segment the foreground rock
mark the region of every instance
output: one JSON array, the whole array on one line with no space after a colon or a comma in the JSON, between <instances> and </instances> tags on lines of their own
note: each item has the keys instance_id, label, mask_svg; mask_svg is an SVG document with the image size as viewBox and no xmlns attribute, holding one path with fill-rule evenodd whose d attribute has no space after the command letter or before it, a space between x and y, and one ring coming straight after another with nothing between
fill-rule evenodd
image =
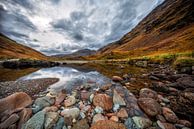
<instances>
[{"instance_id":1,"label":"foreground rock","mask_svg":"<svg viewBox=\"0 0 194 129\"><path fill-rule=\"evenodd\" d=\"M125 125L121 123L117 123L110 120L103 120L98 122L94 124L93 123L90 129L126 129Z\"/></svg>"},{"instance_id":2,"label":"foreground rock","mask_svg":"<svg viewBox=\"0 0 194 129\"><path fill-rule=\"evenodd\" d=\"M112 109L113 105L113 101L111 97L105 94L99 94L95 95L93 100L93 104L96 106L102 107L103 109L108 111L108 110Z\"/></svg>"}]
</instances>

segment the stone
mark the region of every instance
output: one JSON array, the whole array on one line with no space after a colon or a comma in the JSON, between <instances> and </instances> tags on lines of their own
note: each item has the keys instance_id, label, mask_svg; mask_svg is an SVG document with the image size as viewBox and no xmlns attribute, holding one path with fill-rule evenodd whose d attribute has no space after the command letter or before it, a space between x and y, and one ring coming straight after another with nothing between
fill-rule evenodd
<instances>
[{"instance_id":1,"label":"stone","mask_svg":"<svg viewBox=\"0 0 194 129\"><path fill-rule=\"evenodd\" d=\"M99 88L103 91L105 91L110 89L112 85L111 83L106 85L105 85Z\"/></svg>"},{"instance_id":2,"label":"stone","mask_svg":"<svg viewBox=\"0 0 194 129\"><path fill-rule=\"evenodd\" d=\"M91 94L89 98L90 102L92 103L93 102L94 94Z\"/></svg>"},{"instance_id":3,"label":"stone","mask_svg":"<svg viewBox=\"0 0 194 129\"><path fill-rule=\"evenodd\" d=\"M143 129L150 127L152 125L152 121L150 119L143 117L136 116L132 117L132 119L138 128Z\"/></svg>"},{"instance_id":4,"label":"stone","mask_svg":"<svg viewBox=\"0 0 194 129\"><path fill-rule=\"evenodd\" d=\"M117 116L113 116L109 119L116 122L120 121L119 120L119 118Z\"/></svg>"},{"instance_id":5,"label":"stone","mask_svg":"<svg viewBox=\"0 0 194 129\"><path fill-rule=\"evenodd\" d=\"M163 107L162 110L162 112L166 120L170 122L175 123L178 121L178 118L174 112L170 109L166 107Z\"/></svg>"},{"instance_id":6,"label":"stone","mask_svg":"<svg viewBox=\"0 0 194 129\"><path fill-rule=\"evenodd\" d=\"M41 111L37 113L30 118L26 123L24 129L43 129L44 127L45 116L45 112L43 111Z\"/></svg>"},{"instance_id":7,"label":"stone","mask_svg":"<svg viewBox=\"0 0 194 129\"><path fill-rule=\"evenodd\" d=\"M63 117L59 117L59 118L55 126L54 125L54 129L62 129L64 125L64 118Z\"/></svg>"},{"instance_id":8,"label":"stone","mask_svg":"<svg viewBox=\"0 0 194 129\"><path fill-rule=\"evenodd\" d=\"M4 116L5 115L7 115L3 113L6 111L8 111L8 114L12 114L14 112L18 110L20 110L31 105L32 104L32 100L30 96L23 92L17 92L5 98L1 99L0 100L0 118Z\"/></svg>"},{"instance_id":9,"label":"stone","mask_svg":"<svg viewBox=\"0 0 194 129\"><path fill-rule=\"evenodd\" d=\"M118 76L113 76L112 79L114 82L120 82L124 80L120 77Z\"/></svg>"},{"instance_id":10,"label":"stone","mask_svg":"<svg viewBox=\"0 0 194 129\"><path fill-rule=\"evenodd\" d=\"M98 106L103 108L103 109L107 111L112 109L113 105L113 102L111 97L105 94L98 94L94 96L93 103L94 106Z\"/></svg>"},{"instance_id":11,"label":"stone","mask_svg":"<svg viewBox=\"0 0 194 129\"><path fill-rule=\"evenodd\" d=\"M103 109L101 107L97 106L96 107L94 110L97 114L99 114L103 113Z\"/></svg>"},{"instance_id":12,"label":"stone","mask_svg":"<svg viewBox=\"0 0 194 129\"><path fill-rule=\"evenodd\" d=\"M91 93L85 90L81 91L80 95L81 93L81 100L88 100L91 94Z\"/></svg>"},{"instance_id":13,"label":"stone","mask_svg":"<svg viewBox=\"0 0 194 129\"><path fill-rule=\"evenodd\" d=\"M148 62L146 61L137 61L135 64L136 66L146 68L148 66Z\"/></svg>"},{"instance_id":14,"label":"stone","mask_svg":"<svg viewBox=\"0 0 194 129\"><path fill-rule=\"evenodd\" d=\"M138 106L139 105L141 109L143 109L146 114L150 116L155 116L161 112L161 108L157 101L153 100L155 99L149 98L139 98L137 102L138 102Z\"/></svg>"},{"instance_id":15,"label":"stone","mask_svg":"<svg viewBox=\"0 0 194 129\"><path fill-rule=\"evenodd\" d=\"M95 123L101 120L106 120L106 118L101 114L98 114L94 115L92 123Z\"/></svg>"},{"instance_id":16,"label":"stone","mask_svg":"<svg viewBox=\"0 0 194 129\"><path fill-rule=\"evenodd\" d=\"M0 129L5 129L12 125L13 124L14 124L19 120L19 116L16 114L12 114L10 117L0 124Z\"/></svg>"},{"instance_id":17,"label":"stone","mask_svg":"<svg viewBox=\"0 0 194 129\"><path fill-rule=\"evenodd\" d=\"M126 106L126 104L124 100L119 94L116 90L113 90L113 103L115 104L119 104L121 106Z\"/></svg>"},{"instance_id":18,"label":"stone","mask_svg":"<svg viewBox=\"0 0 194 129\"><path fill-rule=\"evenodd\" d=\"M83 119L77 122L73 125L72 129L89 129L90 128L86 119Z\"/></svg>"},{"instance_id":19,"label":"stone","mask_svg":"<svg viewBox=\"0 0 194 129\"><path fill-rule=\"evenodd\" d=\"M113 109L114 112L117 112L119 110L120 106L119 104L114 104Z\"/></svg>"},{"instance_id":20,"label":"stone","mask_svg":"<svg viewBox=\"0 0 194 129\"><path fill-rule=\"evenodd\" d=\"M148 88L142 88L139 93L139 97L142 98L151 98L157 100L157 93L154 91Z\"/></svg>"},{"instance_id":21,"label":"stone","mask_svg":"<svg viewBox=\"0 0 194 129\"><path fill-rule=\"evenodd\" d=\"M17 125L16 124L12 124L11 127L10 125L8 129L17 129Z\"/></svg>"},{"instance_id":22,"label":"stone","mask_svg":"<svg viewBox=\"0 0 194 129\"><path fill-rule=\"evenodd\" d=\"M77 108L69 108L65 109L61 111L61 115L65 117L72 117L72 119L76 119L79 115L80 114L80 110Z\"/></svg>"},{"instance_id":23,"label":"stone","mask_svg":"<svg viewBox=\"0 0 194 129\"><path fill-rule=\"evenodd\" d=\"M162 122L166 122L165 118L161 115L157 115L156 118L158 120Z\"/></svg>"},{"instance_id":24,"label":"stone","mask_svg":"<svg viewBox=\"0 0 194 129\"><path fill-rule=\"evenodd\" d=\"M33 113L36 113L46 107L48 107L54 104L55 103L55 99L51 97L47 96L43 96L45 97L38 98L36 99L33 105L33 109L32 107Z\"/></svg>"},{"instance_id":25,"label":"stone","mask_svg":"<svg viewBox=\"0 0 194 129\"><path fill-rule=\"evenodd\" d=\"M124 123L127 129L139 129L131 118L130 117L124 121L126 122Z\"/></svg>"},{"instance_id":26,"label":"stone","mask_svg":"<svg viewBox=\"0 0 194 129\"><path fill-rule=\"evenodd\" d=\"M57 112L58 111L58 107L56 106L52 106L50 107L45 107L43 110L43 111L48 112Z\"/></svg>"},{"instance_id":27,"label":"stone","mask_svg":"<svg viewBox=\"0 0 194 129\"><path fill-rule=\"evenodd\" d=\"M29 120L32 115L32 109L30 108L24 108L19 114L20 119L18 123L18 129L21 129L24 124Z\"/></svg>"},{"instance_id":28,"label":"stone","mask_svg":"<svg viewBox=\"0 0 194 129\"><path fill-rule=\"evenodd\" d=\"M159 121L157 121L157 126L158 124L159 128L164 129L176 129L176 128L173 124L167 123L163 123Z\"/></svg>"},{"instance_id":29,"label":"stone","mask_svg":"<svg viewBox=\"0 0 194 129\"><path fill-rule=\"evenodd\" d=\"M123 108L121 108L117 114L118 117L121 118L128 118L128 114L126 110Z\"/></svg>"},{"instance_id":30,"label":"stone","mask_svg":"<svg viewBox=\"0 0 194 129\"><path fill-rule=\"evenodd\" d=\"M59 115L57 112L47 112L45 116L45 119L44 128L47 129L53 128L54 124L58 121Z\"/></svg>"},{"instance_id":31,"label":"stone","mask_svg":"<svg viewBox=\"0 0 194 129\"><path fill-rule=\"evenodd\" d=\"M186 120L178 120L178 123L183 125L187 127L191 127L192 126L191 122L190 122Z\"/></svg>"},{"instance_id":32,"label":"stone","mask_svg":"<svg viewBox=\"0 0 194 129\"><path fill-rule=\"evenodd\" d=\"M58 95L56 98L55 103L56 106L60 105L64 100L66 96L66 91L64 90L62 90Z\"/></svg>"},{"instance_id":33,"label":"stone","mask_svg":"<svg viewBox=\"0 0 194 129\"><path fill-rule=\"evenodd\" d=\"M64 105L65 107L69 107L75 104L76 102L76 98L73 96L68 96L68 98L64 101Z\"/></svg>"},{"instance_id":34,"label":"stone","mask_svg":"<svg viewBox=\"0 0 194 129\"><path fill-rule=\"evenodd\" d=\"M93 124L92 125L90 129L126 129L125 125L121 123L119 123L109 120L103 120L99 121Z\"/></svg>"}]
</instances>

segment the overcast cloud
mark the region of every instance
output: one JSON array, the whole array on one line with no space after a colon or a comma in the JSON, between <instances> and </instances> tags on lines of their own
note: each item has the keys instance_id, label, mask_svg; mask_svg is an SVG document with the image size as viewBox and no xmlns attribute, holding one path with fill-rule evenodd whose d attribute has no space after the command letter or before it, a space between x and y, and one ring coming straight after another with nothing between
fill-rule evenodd
<instances>
[{"instance_id":1,"label":"overcast cloud","mask_svg":"<svg viewBox=\"0 0 194 129\"><path fill-rule=\"evenodd\" d=\"M121 38L124 34L128 32L133 28L151 11L157 6L163 2L163 0L0 0L0 32L13 39L20 43L24 44L44 53L48 55L70 53L80 49L84 49L86 48L93 49L97 49Z\"/></svg>"}]
</instances>

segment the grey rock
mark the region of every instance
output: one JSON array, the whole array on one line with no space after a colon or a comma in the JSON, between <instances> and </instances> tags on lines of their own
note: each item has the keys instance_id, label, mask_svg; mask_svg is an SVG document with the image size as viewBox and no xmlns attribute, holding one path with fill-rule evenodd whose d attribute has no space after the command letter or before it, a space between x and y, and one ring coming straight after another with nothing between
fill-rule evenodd
<instances>
[{"instance_id":1,"label":"grey rock","mask_svg":"<svg viewBox=\"0 0 194 129\"><path fill-rule=\"evenodd\" d=\"M126 104L124 100L115 89L113 92L113 103L115 104L119 104L121 106L126 106Z\"/></svg>"},{"instance_id":2,"label":"grey rock","mask_svg":"<svg viewBox=\"0 0 194 129\"><path fill-rule=\"evenodd\" d=\"M131 118L130 117L124 121L126 122L124 123L127 129L139 129Z\"/></svg>"},{"instance_id":3,"label":"grey rock","mask_svg":"<svg viewBox=\"0 0 194 129\"><path fill-rule=\"evenodd\" d=\"M49 129L53 127L54 125L58 120L59 114L56 112L47 112L45 118L44 128L47 129Z\"/></svg>"},{"instance_id":4,"label":"grey rock","mask_svg":"<svg viewBox=\"0 0 194 129\"><path fill-rule=\"evenodd\" d=\"M132 118L134 122L138 128L143 129L150 127L152 125L152 121L150 119L142 117L135 116L133 117Z\"/></svg>"},{"instance_id":5,"label":"grey rock","mask_svg":"<svg viewBox=\"0 0 194 129\"><path fill-rule=\"evenodd\" d=\"M54 125L54 129L62 129L64 125L64 118L62 117L60 117L57 122L55 126Z\"/></svg>"}]
</instances>

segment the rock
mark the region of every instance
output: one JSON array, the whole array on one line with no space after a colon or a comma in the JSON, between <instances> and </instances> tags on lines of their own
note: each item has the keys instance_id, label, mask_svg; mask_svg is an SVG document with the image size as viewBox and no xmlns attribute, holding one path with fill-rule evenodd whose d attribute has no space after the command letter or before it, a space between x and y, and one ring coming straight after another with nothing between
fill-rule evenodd
<instances>
[{"instance_id":1,"label":"rock","mask_svg":"<svg viewBox=\"0 0 194 129\"><path fill-rule=\"evenodd\" d=\"M57 112L47 112L45 116L45 120L44 127L45 129L49 129L53 128L54 124L58 121L59 115Z\"/></svg>"},{"instance_id":2,"label":"rock","mask_svg":"<svg viewBox=\"0 0 194 129\"><path fill-rule=\"evenodd\" d=\"M0 124L0 129L5 129L12 125L13 124L14 124L19 120L19 116L16 114L12 114L10 117Z\"/></svg>"},{"instance_id":3,"label":"rock","mask_svg":"<svg viewBox=\"0 0 194 129\"><path fill-rule=\"evenodd\" d=\"M139 106L144 110L147 115L151 116L155 116L161 112L161 108L157 101L153 100L155 99L149 98L139 98L138 101Z\"/></svg>"},{"instance_id":4,"label":"rock","mask_svg":"<svg viewBox=\"0 0 194 129\"><path fill-rule=\"evenodd\" d=\"M73 119L70 115L69 117L64 117L64 122L66 126L71 126L73 123Z\"/></svg>"},{"instance_id":5,"label":"rock","mask_svg":"<svg viewBox=\"0 0 194 129\"><path fill-rule=\"evenodd\" d=\"M113 103L112 98L109 96L105 94L98 94L94 96L93 103L94 106L98 106L103 108L103 109L107 111L112 109Z\"/></svg>"},{"instance_id":6,"label":"rock","mask_svg":"<svg viewBox=\"0 0 194 129\"><path fill-rule=\"evenodd\" d=\"M126 129L125 125L121 123L117 123L110 120L101 120L103 121L99 121L93 124L92 125L90 129Z\"/></svg>"},{"instance_id":7,"label":"rock","mask_svg":"<svg viewBox=\"0 0 194 129\"><path fill-rule=\"evenodd\" d=\"M126 104L124 100L119 94L116 90L113 90L113 103L115 104L119 104L121 106L126 106Z\"/></svg>"},{"instance_id":8,"label":"rock","mask_svg":"<svg viewBox=\"0 0 194 129\"><path fill-rule=\"evenodd\" d=\"M63 109L65 110L61 111L61 115L65 117L72 117L72 119L76 119L79 115L80 114L80 110L77 108L69 108L67 109Z\"/></svg>"},{"instance_id":9,"label":"rock","mask_svg":"<svg viewBox=\"0 0 194 129\"><path fill-rule=\"evenodd\" d=\"M118 117L121 118L128 118L128 114L126 110L123 108L121 108L117 114Z\"/></svg>"},{"instance_id":10,"label":"rock","mask_svg":"<svg viewBox=\"0 0 194 129\"><path fill-rule=\"evenodd\" d=\"M10 125L8 129L17 129L17 125L16 124L12 124L11 127Z\"/></svg>"},{"instance_id":11,"label":"rock","mask_svg":"<svg viewBox=\"0 0 194 129\"><path fill-rule=\"evenodd\" d=\"M23 109L23 108L27 107L32 104L32 100L30 96L23 92L17 92L5 98L1 99L0 100L0 118L4 116L4 115L11 114L16 111L19 110ZM8 111L8 113L6 114L3 113L6 111Z\"/></svg>"},{"instance_id":12,"label":"rock","mask_svg":"<svg viewBox=\"0 0 194 129\"><path fill-rule=\"evenodd\" d=\"M84 112L80 112L80 115L83 120L86 116Z\"/></svg>"},{"instance_id":13,"label":"rock","mask_svg":"<svg viewBox=\"0 0 194 129\"><path fill-rule=\"evenodd\" d=\"M140 90L139 95L140 98L151 98L157 100L157 93L154 91L148 88L144 88Z\"/></svg>"},{"instance_id":14,"label":"rock","mask_svg":"<svg viewBox=\"0 0 194 129\"><path fill-rule=\"evenodd\" d=\"M160 79L154 76L149 76L149 79L154 80L155 80L159 81Z\"/></svg>"},{"instance_id":15,"label":"rock","mask_svg":"<svg viewBox=\"0 0 194 129\"><path fill-rule=\"evenodd\" d=\"M21 129L24 124L29 120L32 115L32 109L30 108L24 108L19 114L20 119L18 123L18 129Z\"/></svg>"},{"instance_id":16,"label":"rock","mask_svg":"<svg viewBox=\"0 0 194 129\"><path fill-rule=\"evenodd\" d=\"M192 123L186 120L179 120L178 123L183 125L187 127L191 127L192 124L190 124Z\"/></svg>"},{"instance_id":17,"label":"rock","mask_svg":"<svg viewBox=\"0 0 194 129\"><path fill-rule=\"evenodd\" d=\"M119 104L115 104L113 107L113 111L116 112L119 110L120 106Z\"/></svg>"},{"instance_id":18,"label":"rock","mask_svg":"<svg viewBox=\"0 0 194 129\"><path fill-rule=\"evenodd\" d=\"M162 122L166 122L165 118L161 115L157 115L156 118L158 120Z\"/></svg>"},{"instance_id":19,"label":"rock","mask_svg":"<svg viewBox=\"0 0 194 129\"><path fill-rule=\"evenodd\" d=\"M113 116L109 119L116 122L120 121L119 120L119 118L117 116Z\"/></svg>"},{"instance_id":20,"label":"rock","mask_svg":"<svg viewBox=\"0 0 194 129\"><path fill-rule=\"evenodd\" d=\"M178 121L178 118L174 112L170 109L166 107L163 107L162 110L162 112L166 120L170 122L175 123Z\"/></svg>"},{"instance_id":21,"label":"rock","mask_svg":"<svg viewBox=\"0 0 194 129\"><path fill-rule=\"evenodd\" d=\"M73 125L72 129L89 129L90 128L86 119L83 119L77 122L77 123Z\"/></svg>"},{"instance_id":22,"label":"rock","mask_svg":"<svg viewBox=\"0 0 194 129\"><path fill-rule=\"evenodd\" d=\"M164 129L176 129L176 128L173 124L167 123L163 123L159 121L157 121L157 126L158 124L159 128Z\"/></svg>"},{"instance_id":23,"label":"rock","mask_svg":"<svg viewBox=\"0 0 194 129\"><path fill-rule=\"evenodd\" d=\"M133 117L132 118L132 119L138 128L143 129L150 127L152 125L152 121L150 121L150 119L142 117L135 116Z\"/></svg>"},{"instance_id":24,"label":"rock","mask_svg":"<svg viewBox=\"0 0 194 129\"><path fill-rule=\"evenodd\" d=\"M130 117L124 122L126 123L124 123L127 129L139 129L131 118Z\"/></svg>"},{"instance_id":25,"label":"rock","mask_svg":"<svg viewBox=\"0 0 194 129\"><path fill-rule=\"evenodd\" d=\"M64 105L65 107L69 107L75 104L76 102L76 98L73 96L68 96L68 98L64 101Z\"/></svg>"},{"instance_id":26,"label":"rock","mask_svg":"<svg viewBox=\"0 0 194 129\"><path fill-rule=\"evenodd\" d=\"M57 112L58 111L58 107L54 106L50 106L52 107L45 107L43 110L43 111L48 112Z\"/></svg>"},{"instance_id":27,"label":"rock","mask_svg":"<svg viewBox=\"0 0 194 129\"><path fill-rule=\"evenodd\" d=\"M64 118L62 117L60 117L57 122L55 126L54 125L54 129L62 129L64 125Z\"/></svg>"},{"instance_id":28,"label":"rock","mask_svg":"<svg viewBox=\"0 0 194 129\"><path fill-rule=\"evenodd\" d=\"M48 96L44 96L46 97L37 98L34 103L33 106L32 111L33 109L33 113L35 113L41 110L46 107L48 107L54 104L55 103L55 99Z\"/></svg>"},{"instance_id":29,"label":"rock","mask_svg":"<svg viewBox=\"0 0 194 129\"><path fill-rule=\"evenodd\" d=\"M84 90L82 91L81 92L81 100L88 100L91 94L90 92Z\"/></svg>"},{"instance_id":30,"label":"rock","mask_svg":"<svg viewBox=\"0 0 194 129\"><path fill-rule=\"evenodd\" d=\"M136 66L146 68L148 66L148 62L146 61L137 61L135 64Z\"/></svg>"},{"instance_id":31,"label":"rock","mask_svg":"<svg viewBox=\"0 0 194 129\"><path fill-rule=\"evenodd\" d=\"M66 91L64 90L62 90L58 95L56 98L55 105L57 106L61 104L64 100L66 96Z\"/></svg>"},{"instance_id":32,"label":"rock","mask_svg":"<svg viewBox=\"0 0 194 129\"><path fill-rule=\"evenodd\" d=\"M94 94L91 94L89 98L90 102L92 103L93 102Z\"/></svg>"},{"instance_id":33,"label":"rock","mask_svg":"<svg viewBox=\"0 0 194 129\"><path fill-rule=\"evenodd\" d=\"M91 123L95 123L101 120L106 120L106 118L101 114L96 114L93 118L93 122Z\"/></svg>"},{"instance_id":34,"label":"rock","mask_svg":"<svg viewBox=\"0 0 194 129\"><path fill-rule=\"evenodd\" d=\"M111 83L106 85L105 85L99 88L103 91L105 91L110 89L112 85Z\"/></svg>"},{"instance_id":35,"label":"rock","mask_svg":"<svg viewBox=\"0 0 194 129\"><path fill-rule=\"evenodd\" d=\"M41 111L37 113L30 118L25 125L24 129L43 129L44 127L45 113L44 111Z\"/></svg>"},{"instance_id":36,"label":"rock","mask_svg":"<svg viewBox=\"0 0 194 129\"><path fill-rule=\"evenodd\" d=\"M112 79L114 82L120 82L124 80L120 77L118 76L113 76Z\"/></svg>"},{"instance_id":37,"label":"rock","mask_svg":"<svg viewBox=\"0 0 194 129\"><path fill-rule=\"evenodd\" d=\"M94 109L97 114L99 114L103 113L103 109L101 107L97 106L96 107L95 109Z\"/></svg>"}]
</instances>

